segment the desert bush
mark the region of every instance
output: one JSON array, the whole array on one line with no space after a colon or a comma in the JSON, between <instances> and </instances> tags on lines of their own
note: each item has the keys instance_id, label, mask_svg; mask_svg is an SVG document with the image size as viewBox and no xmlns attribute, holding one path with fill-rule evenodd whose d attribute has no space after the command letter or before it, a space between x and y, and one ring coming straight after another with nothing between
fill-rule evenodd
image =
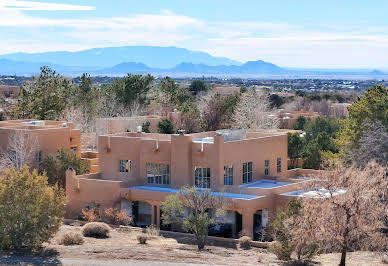
<instances>
[{"instance_id":1,"label":"desert bush","mask_svg":"<svg viewBox=\"0 0 388 266\"><path fill-rule=\"evenodd\" d=\"M146 244L146 243L148 239L148 235L146 234L141 234L137 236L137 241L138 239L139 244Z\"/></svg>"},{"instance_id":2,"label":"desert bush","mask_svg":"<svg viewBox=\"0 0 388 266\"><path fill-rule=\"evenodd\" d=\"M246 249L250 249L251 247L251 243L252 239L250 237L246 236L242 236L242 237L238 239L238 240L240 247L241 248Z\"/></svg>"},{"instance_id":3,"label":"desert bush","mask_svg":"<svg viewBox=\"0 0 388 266\"><path fill-rule=\"evenodd\" d=\"M280 241L276 242L270 247L270 251L276 255L279 260L287 261L291 260L291 256L294 249L294 246L289 242L291 241L283 241L279 242Z\"/></svg>"},{"instance_id":4,"label":"desert bush","mask_svg":"<svg viewBox=\"0 0 388 266\"><path fill-rule=\"evenodd\" d=\"M104 238L109 237L109 233L111 230L110 226L105 223L99 222L91 222L84 225L82 231L83 235L86 237Z\"/></svg>"},{"instance_id":5,"label":"desert bush","mask_svg":"<svg viewBox=\"0 0 388 266\"><path fill-rule=\"evenodd\" d=\"M133 218L129 216L127 216L126 212L122 210L112 209L114 208L107 208L109 209L105 209L104 211L110 223L120 225L128 225L132 222Z\"/></svg>"},{"instance_id":6,"label":"desert bush","mask_svg":"<svg viewBox=\"0 0 388 266\"><path fill-rule=\"evenodd\" d=\"M92 208L88 210L83 209L82 212L81 210L83 216L88 222L92 222L96 221L98 217L96 208Z\"/></svg>"},{"instance_id":7,"label":"desert bush","mask_svg":"<svg viewBox=\"0 0 388 266\"><path fill-rule=\"evenodd\" d=\"M58 242L61 245L82 245L84 242L84 240L82 236L79 232L68 232L61 235Z\"/></svg>"},{"instance_id":8,"label":"desert bush","mask_svg":"<svg viewBox=\"0 0 388 266\"><path fill-rule=\"evenodd\" d=\"M11 168L3 171L0 175L0 249L19 249L23 247L32 248L40 246L42 243L50 239L59 229L63 221L65 199L63 191L57 186L51 186L49 185L45 174L41 175L35 170L31 172L28 168L18 169Z\"/></svg>"},{"instance_id":9,"label":"desert bush","mask_svg":"<svg viewBox=\"0 0 388 266\"><path fill-rule=\"evenodd\" d=\"M160 235L160 231L159 228L158 228L154 225L152 225L146 228L146 234L149 236L158 236Z\"/></svg>"}]
</instances>

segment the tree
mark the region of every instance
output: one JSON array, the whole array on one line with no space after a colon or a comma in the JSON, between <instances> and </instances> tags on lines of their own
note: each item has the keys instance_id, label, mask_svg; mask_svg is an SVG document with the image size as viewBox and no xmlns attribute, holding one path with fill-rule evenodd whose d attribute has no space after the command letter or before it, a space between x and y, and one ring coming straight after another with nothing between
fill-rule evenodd
<instances>
[{"instance_id":1,"label":"tree","mask_svg":"<svg viewBox=\"0 0 388 266\"><path fill-rule=\"evenodd\" d=\"M285 103L284 99L277 94L271 94L269 97L270 104L271 108L278 108Z\"/></svg>"},{"instance_id":2,"label":"tree","mask_svg":"<svg viewBox=\"0 0 388 266\"><path fill-rule=\"evenodd\" d=\"M271 224L274 232L274 237L277 242L274 246L273 249L278 258L282 260L290 260L293 252L295 251L297 255L297 260L305 259L309 259L315 255L318 251L318 245L309 239L309 235L302 232L298 230L298 234L295 234L295 230L300 221L299 218L303 210L303 208L300 200L296 198L293 198L286 203L286 205L279 211L278 211L275 218Z\"/></svg>"},{"instance_id":3,"label":"tree","mask_svg":"<svg viewBox=\"0 0 388 266\"><path fill-rule=\"evenodd\" d=\"M37 77L33 77L32 81L27 82L21 87L20 94L17 105L15 107L13 115L18 118L25 118L47 120L54 120L58 118L69 103L69 97L71 92L74 88L73 82L70 80L59 75L54 71L47 67L41 67L41 74Z\"/></svg>"},{"instance_id":4,"label":"tree","mask_svg":"<svg viewBox=\"0 0 388 266\"><path fill-rule=\"evenodd\" d=\"M183 226L183 229L194 234L197 240L197 245L199 250L203 250L206 244L209 228L210 225L215 223L215 219L210 216L211 209L215 211L216 215L221 216L224 212L225 202L223 198L212 196L211 191L205 190L197 191L195 187L184 187L175 195L171 195L167 197L161 206L163 223L166 224L177 223ZM188 217L184 217L185 210L189 211Z\"/></svg>"},{"instance_id":5,"label":"tree","mask_svg":"<svg viewBox=\"0 0 388 266\"><path fill-rule=\"evenodd\" d=\"M371 162L363 169L338 165L333 165L328 169L331 171L325 171L313 185L312 190L316 194L311 198L303 198L302 203L303 211L292 229L296 238L301 232L308 235L311 240L320 244L321 248L331 251L341 251L340 265L345 265L347 251L357 249L381 250L382 251L388 249L388 243L384 231L388 210L388 179L386 178L387 168L380 166L374 162Z\"/></svg>"},{"instance_id":6,"label":"tree","mask_svg":"<svg viewBox=\"0 0 388 266\"><path fill-rule=\"evenodd\" d=\"M221 128L221 125L224 119L223 106L223 100L221 95L219 94L212 94L214 95L209 95L204 99L204 103L205 105L202 111L202 127L204 131L213 131L217 130Z\"/></svg>"},{"instance_id":7,"label":"tree","mask_svg":"<svg viewBox=\"0 0 388 266\"><path fill-rule=\"evenodd\" d=\"M274 116L269 113L270 108L270 104L268 99L268 95L263 91L250 90L249 92L243 93L240 100L235 108L233 118L233 127L245 129L252 131L263 129L274 129L279 127L279 120Z\"/></svg>"},{"instance_id":8,"label":"tree","mask_svg":"<svg viewBox=\"0 0 388 266\"><path fill-rule=\"evenodd\" d=\"M32 135L29 131L21 129L19 130L15 130L10 136L8 140L8 145L6 150L1 151L2 155L1 157L0 168L4 169L6 168L13 167L18 169L22 168L26 166L30 167L34 165L34 160L39 146L37 137Z\"/></svg>"},{"instance_id":9,"label":"tree","mask_svg":"<svg viewBox=\"0 0 388 266\"><path fill-rule=\"evenodd\" d=\"M291 159L301 158L301 152L303 149L303 139L300 135L299 133L288 133L288 157Z\"/></svg>"},{"instance_id":10,"label":"tree","mask_svg":"<svg viewBox=\"0 0 388 266\"><path fill-rule=\"evenodd\" d=\"M65 188L66 174L66 170L70 168L74 169L78 175L88 174L90 170L90 166L89 162L78 157L77 157L75 153L61 149L56 156L50 155L43 160L39 166L39 172L47 174L49 184L57 184L61 187Z\"/></svg>"},{"instance_id":11,"label":"tree","mask_svg":"<svg viewBox=\"0 0 388 266\"><path fill-rule=\"evenodd\" d=\"M306 124L309 121L303 116L299 116L296 121L294 125L293 124L293 129L298 130L304 130L304 128Z\"/></svg>"},{"instance_id":12,"label":"tree","mask_svg":"<svg viewBox=\"0 0 388 266\"><path fill-rule=\"evenodd\" d=\"M145 121L142 125L142 132L146 133L150 133L151 132L150 129L150 123L149 121Z\"/></svg>"},{"instance_id":13,"label":"tree","mask_svg":"<svg viewBox=\"0 0 388 266\"><path fill-rule=\"evenodd\" d=\"M4 121L5 119L4 113L2 112L0 112L0 121Z\"/></svg>"},{"instance_id":14,"label":"tree","mask_svg":"<svg viewBox=\"0 0 388 266\"><path fill-rule=\"evenodd\" d=\"M123 79L116 79L111 85L113 87L118 99L124 106L128 108L132 111L135 101L141 105L145 104L147 98L147 94L149 90L150 90L152 86L154 81L154 77L150 75L135 75L129 74Z\"/></svg>"},{"instance_id":15,"label":"tree","mask_svg":"<svg viewBox=\"0 0 388 266\"><path fill-rule=\"evenodd\" d=\"M174 130L173 125L170 120L166 119L162 119L164 120L159 121L157 127L158 125L158 132L162 134L174 134Z\"/></svg>"},{"instance_id":16,"label":"tree","mask_svg":"<svg viewBox=\"0 0 388 266\"><path fill-rule=\"evenodd\" d=\"M303 150L301 151L301 155L303 159L303 168L319 169L322 163L322 155L324 152L328 152L332 154L337 154L339 151L336 136L341 127L341 125L338 120L330 118L321 118L319 117L314 120L308 122L304 127L305 133Z\"/></svg>"},{"instance_id":17,"label":"tree","mask_svg":"<svg viewBox=\"0 0 388 266\"><path fill-rule=\"evenodd\" d=\"M201 92L205 92L209 90L209 87L204 81L200 80L193 80L190 85L189 88L189 90L194 96L200 93Z\"/></svg>"},{"instance_id":18,"label":"tree","mask_svg":"<svg viewBox=\"0 0 388 266\"><path fill-rule=\"evenodd\" d=\"M377 85L368 89L367 92L350 106L348 108L349 116L345 124L340 133L339 143L340 143L344 152L343 156L345 160L352 159L348 157L348 155L354 153L359 149L361 144L360 139L365 135L364 130L368 130L368 127L365 127L365 123L374 123L382 125L388 133L388 88L381 85ZM380 143L374 142L377 144L376 149L381 149L380 145L384 145L384 143Z\"/></svg>"},{"instance_id":19,"label":"tree","mask_svg":"<svg viewBox=\"0 0 388 266\"><path fill-rule=\"evenodd\" d=\"M188 134L194 133L199 131L200 129L200 121L199 116L195 110L190 110L188 111L183 113L182 116L181 120L182 128Z\"/></svg>"},{"instance_id":20,"label":"tree","mask_svg":"<svg viewBox=\"0 0 388 266\"><path fill-rule=\"evenodd\" d=\"M360 137L359 146L347 152L349 157L357 166L361 167L365 167L369 161L375 160L379 164L383 166L388 167L388 133L386 129L383 125L379 120L373 122L366 120L361 128L362 132Z\"/></svg>"},{"instance_id":21,"label":"tree","mask_svg":"<svg viewBox=\"0 0 388 266\"><path fill-rule=\"evenodd\" d=\"M65 197L63 191L57 186L49 186L45 175L39 175L36 170L30 172L28 168L18 169L11 168L6 170L0 175L0 245L1 249L19 249L23 247L33 248L38 246L52 237L59 229L62 224L65 211Z\"/></svg>"}]
</instances>

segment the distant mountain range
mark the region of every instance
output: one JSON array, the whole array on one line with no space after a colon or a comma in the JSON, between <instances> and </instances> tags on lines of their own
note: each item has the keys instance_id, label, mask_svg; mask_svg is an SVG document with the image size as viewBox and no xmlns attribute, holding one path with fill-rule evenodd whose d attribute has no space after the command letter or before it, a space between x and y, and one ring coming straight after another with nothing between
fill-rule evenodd
<instances>
[{"instance_id":1,"label":"distant mountain range","mask_svg":"<svg viewBox=\"0 0 388 266\"><path fill-rule=\"evenodd\" d=\"M0 75L31 75L39 73L39 68L44 65L51 67L59 73L74 76L85 72L95 75L103 75L118 76L130 73L150 73L155 75L186 76L198 76L205 75L220 76L259 77L273 76L290 78L297 77L315 77L319 76L332 77L346 76L369 77L373 78L384 77L388 74L376 69L371 70L365 69L356 70L342 69L297 69L285 68L260 60L243 63L221 57L215 57L203 52L193 51L181 48L171 47L137 46L126 46L124 47L117 47L97 48L75 52L69 52L63 51L28 54L29 53L17 53L0 55Z\"/></svg>"}]
</instances>

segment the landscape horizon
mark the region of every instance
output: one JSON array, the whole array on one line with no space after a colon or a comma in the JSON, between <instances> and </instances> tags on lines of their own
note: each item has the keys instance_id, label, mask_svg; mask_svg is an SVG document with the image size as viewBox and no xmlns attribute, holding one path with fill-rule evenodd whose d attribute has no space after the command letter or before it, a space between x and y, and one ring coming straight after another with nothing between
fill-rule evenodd
<instances>
[{"instance_id":1,"label":"landscape horizon","mask_svg":"<svg viewBox=\"0 0 388 266\"><path fill-rule=\"evenodd\" d=\"M224 57L215 57L207 53L170 46L166 47L156 46L119 46L113 47L95 48L73 52L67 51L55 51L39 53L26 53L20 52L0 55L0 75L22 75L26 76L38 74L41 66L48 66L60 73L65 75L76 76L87 73L93 76L122 76L129 73L149 73L157 76L190 77L210 76L219 77L262 78L321 78L328 79L332 78L367 79L376 79L387 78L388 73L374 68L369 69L361 68L309 68L281 67L263 60L249 61L244 63Z\"/></svg>"}]
</instances>

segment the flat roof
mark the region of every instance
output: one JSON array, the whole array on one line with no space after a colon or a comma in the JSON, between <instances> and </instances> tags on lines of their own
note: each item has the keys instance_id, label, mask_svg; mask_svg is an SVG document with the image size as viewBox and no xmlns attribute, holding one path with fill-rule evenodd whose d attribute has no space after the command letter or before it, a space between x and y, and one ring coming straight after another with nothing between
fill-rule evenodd
<instances>
[{"instance_id":1,"label":"flat roof","mask_svg":"<svg viewBox=\"0 0 388 266\"><path fill-rule=\"evenodd\" d=\"M337 190L330 193L327 189L321 188L319 189L305 189L288 192L279 195L286 196L298 197L317 198L327 198L331 196L331 193L334 197L335 196L347 193L345 189L337 189Z\"/></svg>"},{"instance_id":2,"label":"flat roof","mask_svg":"<svg viewBox=\"0 0 388 266\"><path fill-rule=\"evenodd\" d=\"M260 195L255 195L243 194L231 193L213 192L209 193L213 196L217 197L221 197L235 199L239 199L248 200L265 197L266 196ZM133 186L135 187L131 187L128 189L138 190L151 191L158 192L177 193L180 191L177 189L170 188L166 187L143 186Z\"/></svg>"},{"instance_id":3,"label":"flat roof","mask_svg":"<svg viewBox=\"0 0 388 266\"><path fill-rule=\"evenodd\" d=\"M289 185L294 183L288 182L281 182L274 180L265 179L261 179L261 180L254 182L241 185L240 186L240 187L255 188L271 189L279 187Z\"/></svg>"}]
</instances>

